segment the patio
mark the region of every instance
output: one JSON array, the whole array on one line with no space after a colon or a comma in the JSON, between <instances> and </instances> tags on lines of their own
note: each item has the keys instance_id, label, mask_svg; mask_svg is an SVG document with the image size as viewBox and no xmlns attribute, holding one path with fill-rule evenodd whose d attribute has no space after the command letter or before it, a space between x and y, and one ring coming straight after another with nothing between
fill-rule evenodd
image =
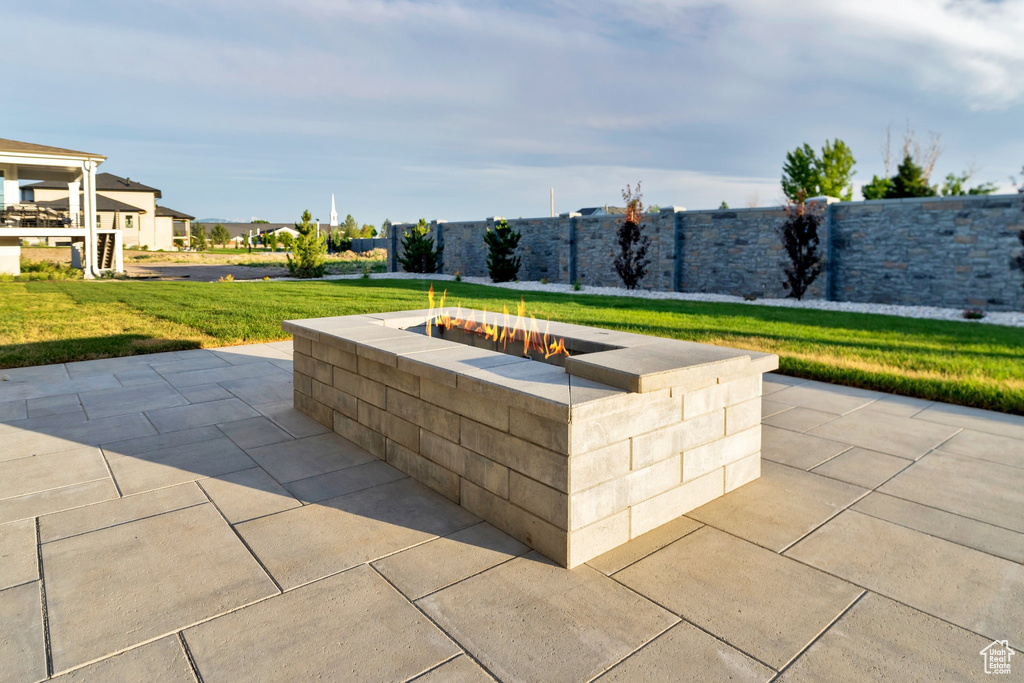
<instances>
[{"instance_id":1,"label":"patio","mask_svg":"<svg viewBox=\"0 0 1024 683\"><path fill-rule=\"evenodd\" d=\"M1 370L0 409L0 680L240 680L244 679L499 680L851 680L905 677L912 680L985 679L981 650L998 638L1020 652L1024 631L1024 418L771 375L764 380L762 478L572 571L562 569L292 408L291 341Z\"/></svg>"}]
</instances>

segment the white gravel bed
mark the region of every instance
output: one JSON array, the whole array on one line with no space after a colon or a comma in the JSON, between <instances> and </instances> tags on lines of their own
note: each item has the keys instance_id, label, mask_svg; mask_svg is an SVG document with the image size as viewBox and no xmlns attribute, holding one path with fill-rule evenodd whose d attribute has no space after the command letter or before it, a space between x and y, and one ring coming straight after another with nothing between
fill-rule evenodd
<instances>
[{"instance_id":1,"label":"white gravel bed","mask_svg":"<svg viewBox=\"0 0 1024 683\"><path fill-rule=\"evenodd\" d=\"M746 300L741 297L731 295L640 290L631 290L615 287L599 287L584 285L578 293L568 284L543 284L538 281L524 281L504 283L494 283L489 278L462 276L462 282L491 286L520 291L532 291L626 297L647 299L733 303L757 306L767 306L888 315L910 318L944 320L968 323L987 324L1015 327L1024 327L1024 312L986 312L984 319L972 320L963 318L963 309L922 306L910 306L814 300L797 301L791 298ZM370 279L415 279L439 281L455 281L454 275L403 273L373 273ZM324 280L359 279L364 276L360 274L326 275ZM273 278L278 281L297 280L294 278Z\"/></svg>"}]
</instances>

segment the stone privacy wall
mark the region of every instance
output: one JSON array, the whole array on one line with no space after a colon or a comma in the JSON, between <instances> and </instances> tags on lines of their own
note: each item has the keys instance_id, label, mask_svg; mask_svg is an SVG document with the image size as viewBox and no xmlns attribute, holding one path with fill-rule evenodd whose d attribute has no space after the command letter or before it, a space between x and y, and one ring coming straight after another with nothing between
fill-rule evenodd
<instances>
[{"instance_id":1,"label":"stone privacy wall","mask_svg":"<svg viewBox=\"0 0 1024 683\"><path fill-rule=\"evenodd\" d=\"M820 231L823 272L807 293L808 298L840 301L984 308L990 310L1024 310L1024 274L1013 268L1012 257L1022 250L1016 234L1024 228L1024 201L1018 194L830 203L823 207L823 224ZM647 217L645 230L650 239L651 270L640 286L654 290L785 297L783 266L788 262L776 230L785 217L782 207L697 211L670 207ZM509 220L509 224L523 234L519 250L523 263L520 279L570 283L579 278L585 286L622 286L614 267L619 216L584 217L564 213L561 217ZM487 276L484 233L496 219L456 223L431 222L430 232L445 248L442 273ZM389 267L400 271L397 259L402 232L412 226L395 224L389 246Z\"/></svg>"}]
</instances>

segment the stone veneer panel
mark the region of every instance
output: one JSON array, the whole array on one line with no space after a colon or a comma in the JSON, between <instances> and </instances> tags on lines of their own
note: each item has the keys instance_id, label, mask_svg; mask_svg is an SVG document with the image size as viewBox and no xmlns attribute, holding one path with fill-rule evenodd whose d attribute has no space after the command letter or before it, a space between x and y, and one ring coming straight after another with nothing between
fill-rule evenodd
<instances>
[{"instance_id":1,"label":"stone veneer panel","mask_svg":"<svg viewBox=\"0 0 1024 683\"><path fill-rule=\"evenodd\" d=\"M445 359L430 367L431 351L418 351L395 335L424 340L424 346L463 345L399 329L425 317L411 312L404 317L400 314L286 322L284 327L295 335L295 408L561 564L572 568L760 476L760 423L750 406L759 406L762 373L778 366L776 356L700 347L702 373L689 366L665 374L666 349L677 349L683 366L692 347L636 335L619 335L617 342L657 373L656 388L641 394L579 378L558 367L529 360L496 366L493 372L478 369L480 357L475 354L464 367ZM594 329L559 325L559 333L586 338ZM675 377L683 384L661 388ZM642 350L657 341L656 353ZM442 364L450 377L438 374Z\"/></svg>"}]
</instances>

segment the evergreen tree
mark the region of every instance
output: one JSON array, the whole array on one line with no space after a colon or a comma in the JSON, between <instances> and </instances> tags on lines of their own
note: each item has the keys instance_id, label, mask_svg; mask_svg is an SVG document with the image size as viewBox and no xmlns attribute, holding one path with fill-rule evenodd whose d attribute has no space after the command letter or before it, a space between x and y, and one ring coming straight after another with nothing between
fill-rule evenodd
<instances>
[{"instance_id":1,"label":"evergreen tree","mask_svg":"<svg viewBox=\"0 0 1024 683\"><path fill-rule=\"evenodd\" d=\"M211 233L211 241L215 243L220 243L222 248L226 247L226 243L231 239L229 231L221 224L217 223L214 227Z\"/></svg>"},{"instance_id":2,"label":"evergreen tree","mask_svg":"<svg viewBox=\"0 0 1024 683\"><path fill-rule=\"evenodd\" d=\"M718 208L720 209L718 210L726 210L730 208L726 201L723 200Z\"/></svg>"},{"instance_id":3,"label":"evergreen tree","mask_svg":"<svg viewBox=\"0 0 1024 683\"><path fill-rule=\"evenodd\" d=\"M429 236L429 229L425 220L421 218L417 225L404 233L402 239L402 247L403 255L397 258L406 272L427 273L438 272L441 266L443 247L434 248L434 239Z\"/></svg>"},{"instance_id":4,"label":"evergreen tree","mask_svg":"<svg viewBox=\"0 0 1024 683\"><path fill-rule=\"evenodd\" d=\"M617 239L620 250L614 261L615 268L627 289L634 290L647 272L651 260L646 256L650 241L648 236L644 234L642 194L639 181L635 193L629 185L622 193L623 199L626 204L626 215L617 232Z\"/></svg>"},{"instance_id":5,"label":"evergreen tree","mask_svg":"<svg viewBox=\"0 0 1024 683\"><path fill-rule=\"evenodd\" d=\"M384 238L390 236L391 221L389 219L385 219L377 236Z\"/></svg>"},{"instance_id":6,"label":"evergreen tree","mask_svg":"<svg viewBox=\"0 0 1024 683\"><path fill-rule=\"evenodd\" d=\"M348 214L342 226L342 230L343 236L349 239L360 237L358 224L351 214Z\"/></svg>"},{"instance_id":7,"label":"evergreen tree","mask_svg":"<svg viewBox=\"0 0 1024 683\"><path fill-rule=\"evenodd\" d=\"M885 199L891 190L892 184L891 179L874 175L872 181L862 187L862 192L864 199L868 200Z\"/></svg>"},{"instance_id":8,"label":"evergreen tree","mask_svg":"<svg viewBox=\"0 0 1024 683\"><path fill-rule=\"evenodd\" d=\"M485 232L484 240L488 247L487 268L493 282L508 282L516 279L521 263L521 258L514 253L521 238L521 233L510 228L506 220L502 219L496 223L494 230L489 229Z\"/></svg>"},{"instance_id":9,"label":"evergreen tree","mask_svg":"<svg viewBox=\"0 0 1024 683\"><path fill-rule=\"evenodd\" d=\"M193 223L190 228L191 238L191 245L194 250L203 251L207 249L207 235L205 225L201 223Z\"/></svg>"},{"instance_id":10,"label":"evergreen tree","mask_svg":"<svg viewBox=\"0 0 1024 683\"><path fill-rule=\"evenodd\" d=\"M903 198L936 196L936 189L929 185L929 180L923 168L915 162L911 155L907 154L897 168L897 172L891 180L891 187L885 198Z\"/></svg>"},{"instance_id":11,"label":"evergreen tree","mask_svg":"<svg viewBox=\"0 0 1024 683\"><path fill-rule=\"evenodd\" d=\"M303 213L299 222L295 223L295 229L300 233L293 243L293 252L287 256L287 263L290 276L301 278L318 278L323 276L325 270L326 252L327 248L325 236L318 234L310 213L307 209Z\"/></svg>"}]
</instances>

